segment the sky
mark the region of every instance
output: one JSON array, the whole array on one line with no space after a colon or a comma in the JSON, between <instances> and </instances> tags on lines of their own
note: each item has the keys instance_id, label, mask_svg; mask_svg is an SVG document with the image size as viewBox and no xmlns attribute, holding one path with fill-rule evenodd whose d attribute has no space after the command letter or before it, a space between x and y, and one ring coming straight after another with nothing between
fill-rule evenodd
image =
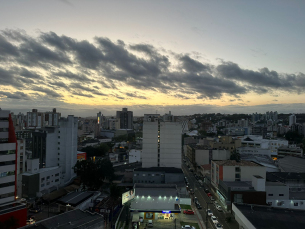
<instances>
[{"instance_id":1,"label":"sky","mask_svg":"<svg viewBox=\"0 0 305 229\"><path fill-rule=\"evenodd\" d=\"M0 107L17 113L29 111L34 108L43 111L49 111L54 107L64 115L71 114L79 116L95 116L99 110L105 115L114 115L116 111L126 107L139 116L145 113L164 113L170 111L175 115L185 115L197 113L247 113L273 111L281 113L305 113L305 2L301 0L278 1L260 0L255 1L229 0L208 1L202 0L169 0L165 1L153 0L32 0L0 0Z\"/></svg>"}]
</instances>

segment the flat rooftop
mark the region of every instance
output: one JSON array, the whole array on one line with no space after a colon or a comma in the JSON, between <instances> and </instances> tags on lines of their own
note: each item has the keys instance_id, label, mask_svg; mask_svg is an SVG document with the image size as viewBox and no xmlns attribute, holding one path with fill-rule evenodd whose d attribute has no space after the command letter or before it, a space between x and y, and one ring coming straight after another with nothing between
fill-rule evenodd
<instances>
[{"instance_id":1,"label":"flat rooftop","mask_svg":"<svg viewBox=\"0 0 305 229\"><path fill-rule=\"evenodd\" d=\"M71 206L76 206L78 205L89 198L94 195L94 192L73 192L75 193L71 193L59 199L58 202L65 205L68 204L73 205Z\"/></svg>"},{"instance_id":2,"label":"flat rooftop","mask_svg":"<svg viewBox=\"0 0 305 229\"><path fill-rule=\"evenodd\" d=\"M254 162L250 161L243 160L239 161L233 160L222 160L220 161L212 161L215 163L219 165L226 166L263 166L261 165L260 165Z\"/></svg>"},{"instance_id":3,"label":"flat rooftop","mask_svg":"<svg viewBox=\"0 0 305 229\"><path fill-rule=\"evenodd\" d=\"M256 229L295 229L305 229L305 211L301 210L289 210L281 208L277 208L266 206L261 206L253 205L252 209L250 205L234 204L237 208L252 224Z\"/></svg>"},{"instance_id":4,"label":"flat rooftop","mask_svg":"<svg viewBox=\"0 0 305 229\"><path fill-rule=\"evenodd\" d=\"M182 169L178 168L170 167L151 167L149 168L135 168L134 171L143 171L148 172L152 171L153 172L157 172L174 173L183 173Z\"/></svg>"}]
</instances>

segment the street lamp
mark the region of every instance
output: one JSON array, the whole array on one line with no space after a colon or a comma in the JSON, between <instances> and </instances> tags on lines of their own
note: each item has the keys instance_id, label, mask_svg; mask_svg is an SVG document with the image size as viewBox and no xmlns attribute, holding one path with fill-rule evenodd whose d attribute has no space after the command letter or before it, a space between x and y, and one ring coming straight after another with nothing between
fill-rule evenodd
<instances>
[{"instance_id":1,"label":"street lamp","mask_svg":"<svg viewBox=\"0 0 305 229\"><path fill-rule=\"evenodd\" d=\"M208 208L209 204L214 204L212 203L206 202L207 206L206 211L206 229L208 228Z\"/></svg>"}]
</instances>

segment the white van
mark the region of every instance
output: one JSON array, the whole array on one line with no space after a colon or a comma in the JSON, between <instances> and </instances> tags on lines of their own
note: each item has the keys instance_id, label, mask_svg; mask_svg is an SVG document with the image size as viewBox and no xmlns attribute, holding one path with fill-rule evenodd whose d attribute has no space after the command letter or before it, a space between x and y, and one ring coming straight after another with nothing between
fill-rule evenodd
<instances>
[{"instance_id":1,"label":"white van","mask_svg":"<svg viewBox=\"0 0 305 229\"><path fill-rule=\"evenodd\" d=\"M148 222L147 226L149 227L153 227L153 221L152 220L148 220Z\"/></svg>"}]
</instances>

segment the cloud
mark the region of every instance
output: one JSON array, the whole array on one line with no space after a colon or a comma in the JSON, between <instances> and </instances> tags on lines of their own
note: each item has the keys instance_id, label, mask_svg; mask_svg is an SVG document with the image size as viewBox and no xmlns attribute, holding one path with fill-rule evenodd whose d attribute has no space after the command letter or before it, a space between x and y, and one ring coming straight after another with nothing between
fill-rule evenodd
<instances>
[{"instance_id":1,"label":"cloud","mask_svg":"<svg viewBox=\"0 0 305 229\"><path fill-rule=\"evenodd\" d=\"M8 92L4 92L0 91L0 96L5 96L10 99L26 100L31 100L31 98L26 94L22 92L17 92L19 91L12 93Z\"/></svg>"},{"instance_id":2,"label":"cloud","mask_svg":"<svg viewBox=\"0 0 305 229\"><path fill-rule=\"evenodd\" d=\"M162 93L172 97L187 100L191 98L208 100L219 99L226 95L230 95L240 101L240 96L252 92L259 94L279 94L283 91L303 95L305 87L305 77L303 73L290 74L277 72L266 67L256 70L251 70L240 67L237 63L222 61L218 64L209 64L197 59L192 55L184 53L176 54L170 50L165 52L162 48L157 48L152 45L143 43L139 44L128 44L121 40L113 41L106 37L94 37L93 42L86 40L78 40L65 35L58 35L53 32L39 32L37 37L27 35L23 30L7 30L0 31L0 86L30 89L40 92L57 99L62 98L57 89L64 89L68 93L85 97L111 96L119 88L133 88L136 92L125 91L121 92L126 98L120 95L113 96L119 99L137 98L148 100L147 96L143 96L141 92L145 90L145 95L151 93Z\"/></svg>"},{"instance_id":3,"label":"cloud","mask_svg":"<svg viewBox=\"0 0 305 229\"><path fill-rule=\"evenodd\" d=\"M62 97L61 95L54 91L50 89L37 86L34 86L30 88L32 89L30 90L42 92L46 94L48 96L58 98Z\"/></svg>"}]
</instances>

